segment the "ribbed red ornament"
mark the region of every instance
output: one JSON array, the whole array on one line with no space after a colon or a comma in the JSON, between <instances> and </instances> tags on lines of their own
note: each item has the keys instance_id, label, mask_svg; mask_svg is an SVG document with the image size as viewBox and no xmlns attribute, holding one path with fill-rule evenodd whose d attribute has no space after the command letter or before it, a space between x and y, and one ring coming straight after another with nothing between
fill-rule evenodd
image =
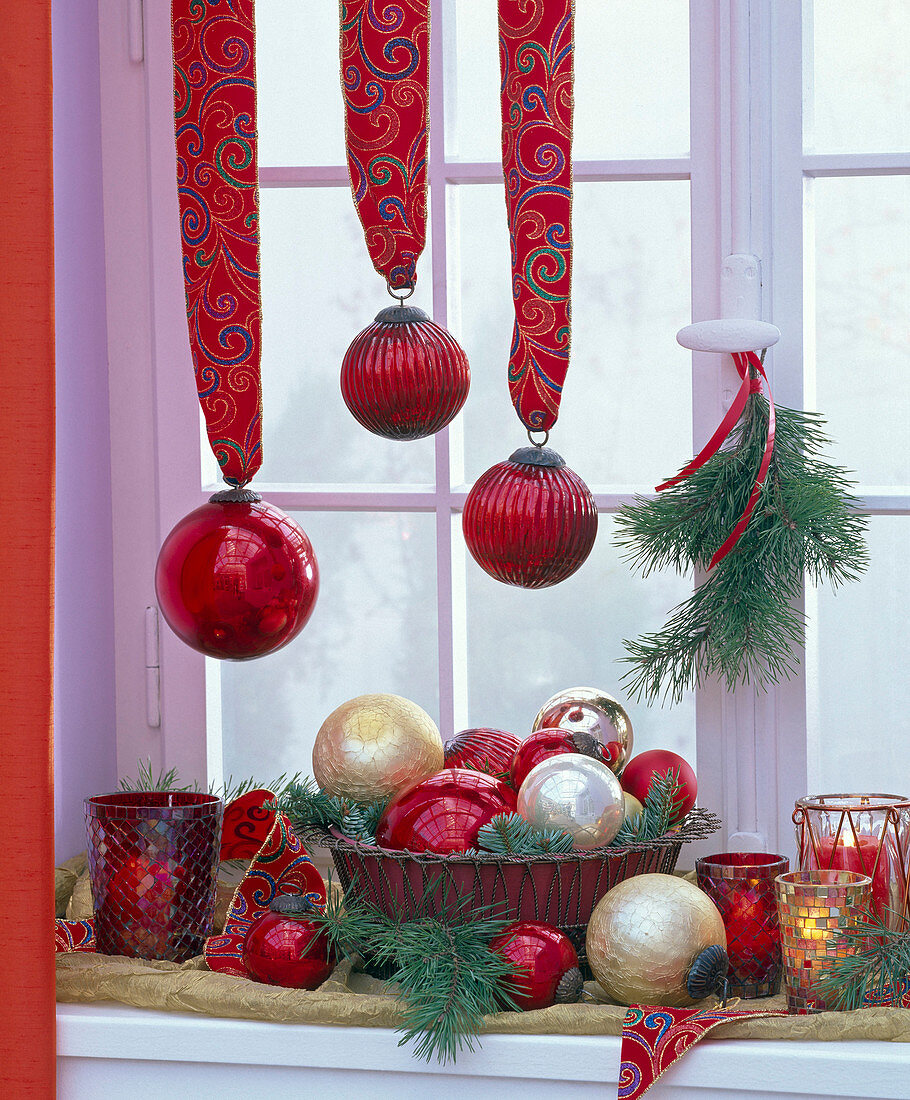
<instances>
[{"instance_id":1,"label":"ribbed red ornament","mask_svg":"<svg viewBox=\"0 0 910 1100\"><path fill-rule=\"evenodd\" d=\"M476 562L495 579L524 588L539 588L557 584L573 574L588 557L596 536L598 519L595 501L586 484L555 451L534 445L514 452L507 461L493 466L478 479L468 495L463 515L463 530L466 543Z\"/></svg>"},{"instance_id":2,"label":"ribbed red ornament","mask_svg":"<svg viewBox=\"0 0 910 1100\"><path fill-rule=\"evenodd\" d=\"M466 768L487 774L502 780L508 780L512 761L522 742L515 734L489 728L474 728L460 731L445 743L445 768Z\"/></svg>"},{"instance_id":3,"label":"ribbed red ornament","mask_svg":"<svg viewBox=\"0 0 910 1100\"><path fill-rule=\"evenodd\" d=\"M159 605L168 624L186 644L212 657L240 660L258 657L275 651L293 639L309 620L318 594L319 580L317 561L309 539L296 521L249 490L231 490L213 495L207 503L182 519L165 539L157 560L155 583Z\"/></svg>"},{"instance_id":4,"label":"ribbed red ornament","mask_svg":"<svg viewBox=\"0 0 910 1100\"><path fill-rule=\"evenodd\" d=\"M461 409L467 397L470 383L470 370L465 352L447 331L430 320L421 309L399 305L381 310L373 323L357 335L345 354L341 371L341 389L345 404L362 426L379 435L396 440L417 439L434 434L450 422Z\"/></svg>"}]
</instances>

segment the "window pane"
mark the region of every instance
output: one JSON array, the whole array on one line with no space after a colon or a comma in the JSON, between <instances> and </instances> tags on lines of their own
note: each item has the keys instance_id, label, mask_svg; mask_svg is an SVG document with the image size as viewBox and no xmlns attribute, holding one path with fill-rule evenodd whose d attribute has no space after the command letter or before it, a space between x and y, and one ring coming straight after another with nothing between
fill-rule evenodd
<instances>
[{"instance_id":1,"label":"window pane","mask_svg":"<svg viewBox=\"0 0 910 1100\"><path fill-rule=\"evenodd\" d=\"M296 639L275 655L251 662L221 662L224 774L267 780L284 771L310 774L313 742L321 723L336 706L359 694L376 692L401 694L413 700L438 720L438 696L434 517L428 514L294 513L314 545L320 568L320 593L311 620Z\"/></svg>"},{"instance_id":2,"label":"window pane","mask_svg":"<svg viewBox=\"0 0 910 1100\"><path fill-rule=\"evenodd\" d=\"M431 483L434 477L434 446L432 438L406 442L386 440L364 429L350 414L342 399L339 378L343 356L352 339L385 307L392 304L381 277L373 270L348 188L265 189L262 194L263 389L264 433L261 481L291 483ZM431 254L428 247L420 263L421 283L411 302L430 312Z\"/></svg>"},{"instance_id":3,"label":"window pane","mask_svg":"<svg viewBox=\"0 0 910 1100\"><path fill-rule=\"evenodd\" d=\"M255 9L257 36L257 81L259 152L261 165L345 165L343 108L340 78L338 4L332 0L258 0Z\"/></svg>"},{"instance_id":4,"label":"window pane","mask_svg":"<svg viewBox=\"0 0 910 1100\"><path fill-rule=\"evenodd\" d=\"M863 486L910 486L910 362L906 337L910 324L910 178L897 176L816 179L811 186L815 214L816 344L816 380L817 406L827 417L838 461L857 472Z\"/></svg>"},{"instance_id":5,"label":"window pane","mask_svg":"<svg viewBox=\"0 0 910 1100\"><path fill-rule=\"evenodd\" d=\"M812 25L805 37L806 49L814 52L814 59L807 59L806 72L810 90L807 98L806 150L819 153L852 152L898 152L910 149L910 66L906 63L910 41L910 4L903 0L818 0L813 4L807 3L808 16Z\"/></svg>"},{"instance_id":6,"label":"window pane","mask_svg":"<svg viewBox=\"0 0 910 1100\"><path fill-rule=\"evenodd\" d=\"M613 159L687 156L689 147L688 0L575 0L576 73L573 157L580 159ZM446 0L447 149L450 156L463 160L497 161L501 158L500 131L498 34L495 0Z\"/></svg>"},{"instance_id":7,"label":"window pane","mask_svg":"<svg viewBox=\"0 0 910 1100\"><path fill-rule=\"evenodd\" d=\"M591 486L646 489L677 469L691 456L691 372L689 355L675 343L675 332L690 320L689 231L689 184L685 181L577 184L573 212L574 255L572 356L552 445ZM527 440L508 397L507 368L513 318L508 237L502 188L493 184L455 187L450 195L450 220L456 224L458 264L450 264L451 319L462 339L472 367L472 388L463 417L466 477L470 482Z\"/></svg>"},{"instance_id":8,"label":"window pane","mask_svg":"<svg viewBox=\"0 0 910 1100\"><path fill-rule=\"evenodd\" d=\"M617 663L625 653L621 640L661 628L669 610L691 593L691 580L668 573L655 574L644 580L633 576L612 544L613 522L610 516L601 514L597 539L590 557L577 573L556 587L535 591L523 590L493 580L466 554L469 717L471 725L502 728L522 735L531 731L533 720L543 703L555 692L578 685L600 687L621 700L628 711L633 725L636 752L648 748L668 748L695 762L695 696L689 692L682 703L669 709L627 701L619 681L628 666ZM464 547L460 519L456 526L456 545Z\"/></svg>"},{"instance_id":9,"label":"window pane","mask_svg":"<svg viewBox=\"0 0 910 1100\"><path fill-rule=\"evenodd\" d=\"M880 516L871 518L869 543L872 567L860 583L845 586L833 594L828 586L818 591L815 622L810 639L810 729L810 789L833 793L849 790L910 795L910 771L907 767L910 705L910 679L907 675L907 610L910 605L910 575L906 569L910 540L910 516Z\"/></svg>"}]
</instances>

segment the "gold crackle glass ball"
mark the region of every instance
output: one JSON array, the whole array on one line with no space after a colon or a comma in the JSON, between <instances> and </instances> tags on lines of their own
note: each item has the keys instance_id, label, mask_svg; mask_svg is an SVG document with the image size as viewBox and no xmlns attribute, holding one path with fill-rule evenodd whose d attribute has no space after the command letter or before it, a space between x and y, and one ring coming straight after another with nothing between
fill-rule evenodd
<instances>
[{"instance_id":1,"label":"gold crackle glass ball","mask_svg":"<svg viewBox=\"0 0 910 1100\"><path fill-rule=\"evenodd\" d=\"M534 720L533 731L544 728L560 728L575 733L589 734L604 747L604 760L615 774L619 775L632 754L633 738L632 724L623 706L607 692L592 687L574 687L555 694L544 704Z\"/></svg>"},{"instance_id":2,"label":"gold crackle glass ball","mask_svg":"<svg viewBox=\"0 0 910 1100\"><path fill-rule=\"evenodd\" d=\"M400 696L379 693L358 696L341 705L326 718L317 734L313 751L313 774L320 787L329 794L364 801L370 801L392 795L406 786L435 774L444 767L444 749L440 733L432 718L418 705Z\"/></svg>"},{"instance_id":3,"label":"gold crackle glass ball","mask_svg":"<svg viewBox=\"0 0 910 1100\"><path fill-rule=\"evenodd\" d=\"M687 993L687 980L694 961L707 948L716 944L726 949L726 937L722 917L713 902L695 885L675 876L662 874L644 874L624 880L607 892L597 905L589 922L586 939L587 961L598 982L609 997L620 1004L636 1003L671 1007L686 1006L696 1003Z\"/></svg>"},{"instance_id":4,"label":"gold crackle glass ball","mask_svg":"<svg viewBox=\"0 0 910 1100\"><path fill-rule=\"evenodd\" d=\"M517 796L517 812L536 828L562 830L571 834L575 848L588 849L609 845L621 827L624 816L623 793L615 776L605 764L581 754L565 753L546 758L531 769L522 783Z\"/></svg>"}]
</instances>

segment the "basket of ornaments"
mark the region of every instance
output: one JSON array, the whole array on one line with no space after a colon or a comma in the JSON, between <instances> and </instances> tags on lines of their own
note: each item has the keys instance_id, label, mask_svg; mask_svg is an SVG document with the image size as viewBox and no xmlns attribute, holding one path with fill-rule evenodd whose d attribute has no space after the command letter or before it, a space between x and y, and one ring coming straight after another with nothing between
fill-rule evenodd
<instances>
[{"instance_id":1,"label":"basket of ornaments","mask_svg":"<svg viewBox=\"0 0 910 1100\"><path fill-rule=\"evenodd\" d=\"M434 721L419 706L397 695L362 695L335 709L318 731L313 754L314 781L294 784L282 795L280 807L309 841L329 849L345 894L396 919L418 918L458 899L467 909L514 921L540 921L560 929L583 954L586 926L599 899L616 884L637 874L673 872L683 844L710 836L721 824L715 815L695 806L696 778L686 760L670 751L658 750L632 755L633 727L623 706L605 691L581 686L557 693L541 707L528 737L486 727L461 731L444 745Z\"/></svg>"}]
</instances>

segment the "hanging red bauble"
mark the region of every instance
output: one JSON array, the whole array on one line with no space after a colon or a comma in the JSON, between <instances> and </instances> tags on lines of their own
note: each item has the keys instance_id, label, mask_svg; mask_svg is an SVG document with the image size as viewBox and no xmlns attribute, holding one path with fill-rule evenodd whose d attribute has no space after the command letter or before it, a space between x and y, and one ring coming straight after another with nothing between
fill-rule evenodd
<instances>
[{"instance_id":1,"label":"hanging red bauble","mask_svg":"<svg viewBox=\"0 0 910 1100\"><path fill-rule=\"evenodd\" d=\"M555 451L537 445L516 450L507 461L493 466L482 475L470 490L462 517L465 542L477 563L496 580L526 588L541 588L559 583L574 573L586 559L594 543L598 521L595 501L588 487Z\"/></svg>"},{"instance_id":2,"label":"hanging red bauble","mask_svg":"<svg viewBox=\"0 0 910 1100\"><path fill-rule=\"evenodd\" d=\"M378 435L397 440L419 439L436 433L452 420L466 401L470 383L470 369L464 351L447 331L430 320L425 312L417 308L400 305L382 309L373 323L357 335L345 354L341 371L342 395L348 408L361 425Z\"/></svg>"},{"instance_id":3,"label":"hanging red bauble","mask_svg":"<svg viewBox=\"0 0 910 1100\"><path fill-rule=\"evenodd\" d=\"M501 780L508 781L512 761L522 741L515 735L505 731L487 728L464 729L453 736L445 745L445 767L450 768L467 768L490 775Z\"/></svg>"},{"instance_id":4,"label":"hanging red bauble","mask_svg":"<svg viewBox=\"0 0 910 1100\"><path fill-rule=\"evenodd\" d=\"M242 489L216 493L208 502L181 520L165 539L158 558L155 581L157 597L165 619L178 636L190 646L210 656L238 660L254 658L275 651L296 636L310 618L318 592L318 567L311 543L297 522L278 508L262 502L258 494Z\"/></svg>"},{"instance_id":5,"label":"hanging red bauble","mask_svg":"<svg viewBox=\"0 0 910 1100\"><path fill-rule=\"evenodd\" d=\"M324 982L334 968L334 954L329 941L322 928L307 917L313 908L304 898L290 895L279 895L270 903L270 909L253 922L244 941L242 955L244 965L251 978L262 983L298 989L315 989Z\"/></svg>"},{"instance_id":6,"label":"hanging red bauble","mask_svg":"<svg viewBox=\"0 0 910 1100\"><path fill-rule=\"evenodd\" d=\"M631 794L644 804L647 798L654 777L665 777L669 771L673 772L680 785L678 800L670 823L680 821L695 804L697 793L697 780L693 769L683 757L669 750L655 749L645 751L633 757L626 765L619 780L623 790Z\"/></svg>"},{"instance_id":7,"label":"hanging red bauble","mask_svg":"<svg viewBox=\"0 0 910 1100\"><path fill-rule=\"evenodd\" d=\"M522 921L514 923L489 942L490 949L516 966L515 977L502 979L501 983L523 1011L544 1008L557 1003L575 1003L579 998L583 985L577 954L570 940L559 930L543 922Z\"/></svg>"},{"instance_id":8,"label":"hanging red bauble","mask_svg":"<svg viewBox=\"0 0 910 1100\"><path fill-rule=\"evenodd\" d=\"M609 765L603 745L590 735L583 732L566 730L559 728L545 728L536 731L523 740L515 754L511 765L510 774L511 783L517 791L532 768L542 761L554 755L570 753L580 753Z\"/></svg>"},{"instance_id":9,"label":"hanging red bauble","mask_svg":"<svg viewBox=\"0 0 910 1100\"><path fill-rule=\"evenodd\" d=\"M385 810L377 826L375 834L377 844L385 848L442 854L467 851L475 846L478 830L498 814L515 812L516 794L505 783L476 771L451 767L408 788L394 797Z\"/></svg>"}]
</instances>

